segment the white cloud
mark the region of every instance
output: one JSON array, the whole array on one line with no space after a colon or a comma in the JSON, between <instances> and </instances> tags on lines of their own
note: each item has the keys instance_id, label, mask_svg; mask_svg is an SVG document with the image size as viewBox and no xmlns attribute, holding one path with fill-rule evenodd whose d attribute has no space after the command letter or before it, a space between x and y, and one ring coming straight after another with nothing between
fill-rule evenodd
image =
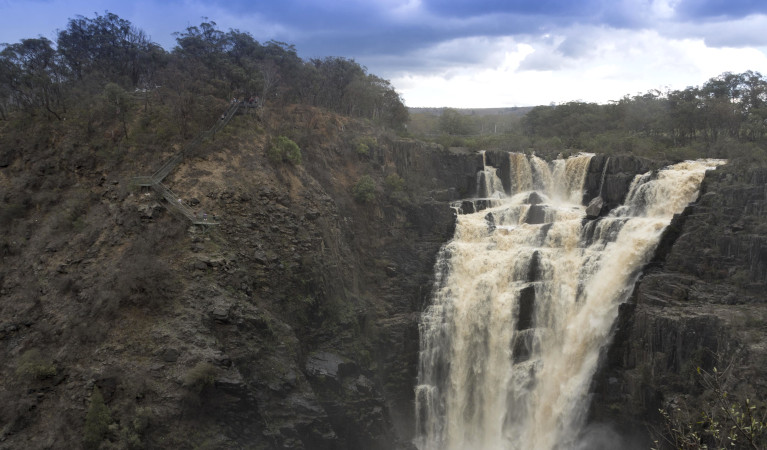
<instances>
[{"instance_id":1,"label":"white cloud","mask_svg":"<svg viewBox=\"0 0 767 450\"><path fill-rule=\"evenodd\" d=\"M767 73L767 56L756 48L711 48L701 39L677 39L666 37L653 30L619 30L604 28L575 27L560 32L558 36L543 38L530 37L524 40L505 38L494 40L463 39L455 42L448 52L441 46L424 53L428 58L438 54L443 58L459 48L465 54L482 54L475 64L465 63L451 69L442 68L431 73L399 74L391 77L392 83L403 95L408 106L498 107L534 105L577 100L603 103L655 89L683 89L688 86L700 85L710 78L725 72L740 72L751 70ZM590 43L589 51L564 54L557 49L571 35Z\"/></svg>"},{"instance_id":2,"label":"white cloud","mask_svg":"<svg viewBox=\"0 0 767 450\"><path fill-rule=\"evenodd\" d=\"M661 19L669 19L673 17L675 13L675 8L679 1L680 0L653 0L650 7L650 10L655 17Z\"/></svg>"}]
</instances>

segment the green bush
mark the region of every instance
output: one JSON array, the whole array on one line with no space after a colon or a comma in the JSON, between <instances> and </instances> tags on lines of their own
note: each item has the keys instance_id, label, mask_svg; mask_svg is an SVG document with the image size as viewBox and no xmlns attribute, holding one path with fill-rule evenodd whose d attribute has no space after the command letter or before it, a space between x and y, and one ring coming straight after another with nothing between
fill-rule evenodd
<instances>
[{"instance_id":1,"label":"green bush","mask_svg":"<svg viewBox=\"0 0 767 450\"><path fill-rule=\"evenodd\" d=\"M405 180L395 173L386 176L385 183L386 191L390 200L395 204L402 206L407 206L410 202L409 197L405 189Z\"/></svg>"},{"instance_id":2,"label":"green bush","mask_svg":"<svg viewBox=\"0 0 767 450\"><path fill-rule=\"evenodd\" d=\"M106 436L109 430L109 426L112 420L110 412L104 401L103 397L98 387L94 387L92 392L90 405L86 415L86 419L84 429L83 444L86 449L95 449L99 448L100 444Z\"/></svg>"},{"instance_id":3,"label":"green bush","mask_svg":"<svg viewBox=\"0 0 767 450\"><path fill-rule=\"evenodd\" d=\"M21 378L34 379L43 379L55 376L57 372L56 366L48 360L42 357L39 350L35 348L25 352L20 356L16 371L17 376Z\"/></svg>"},{"instance_id":4,"label":"green bush","mask_svg":"<svg viewBox=\"0 0 767 450\"><path fill-rule=\"evenodd\" d=\"M654 449L670 448L691 449L730 449L767 449L767 418L764 413L765 406L746 397L744 401L728 389L741 382L733 371L732 364L720 372L715 366L710 372L697 367L698 382L704 390L704 394L698 397L704 401L699 405L699 409L685 405L685 401L669 403L667 407L659 410L664 427L654 431Z\"/></svg>"},{"instance_id":5,"label":"green bush","mask_svg":"<svg viewBox=\"0 0 767 450\"><path fill-rule=\"evenodd\" d=\"M393 173L388 175L385 180L385 184L387 188L390 192L398 192L403 190L405 183L404 179L397 174Z\"/></svg>"},{"instance_id":6,"label":"green bush","mask_svg":"<svg viewBox=\"0 0 767 450\"><path fill-rule=\"evenodd\" d=\"M377 144L376 138L368 136L369 137L364 137L359 139L356 146L355 150L358 155L365 156L369 155L370 148Z\"/></svg>"},{"instance_id":7,"label":"green bush","mask_svg":"<svg viewBox=\"0 0 767 450\"><path fill-rule=\"evenodd\" d=\"M280 136L274 139L266 150L267 157L271 162L276 163L286 161L294 165L299 165L302 161L302 156L299 146L292 140L284 136Z\"/></svg>"},{"instance_id":8,"label":"green bush","mask_svg":"<svg viewBox=\"0 0 767 450\"><path fill-rule=\"evenodd\" d=\"M293 165L300 165L302 161L302 157L300 149L294 142L290 141L292 145L288 146L286 153L286 157L289 163Z\"/></svg>"},{"instance_id":9,"label":"green bush","mask_svg":"<svg viewBox=\"0 0 767 450\"><path fill-rule=\"evenodd\" d=\"M270 145L266 150L266 155L269 160L273 163L278 163L282 162L283 158L283 154L281 149L274 145Z\"/></svg>"},{"instance_id":10,"label":"green bush","mask_svg":"<svg viewBox=\"0 0 767 450\"><path fill-rule=\"evenodd\" d=\"M354 197L358 202L365 203L369 203L375 199L375 192L376 186L374 180L368 175L363 175L352 188L352 193Z\"/></svg>"},{"instance_id":11,"label":"green bush","mask_svg":"<svg viewBox=\"0 0 767 450\"><path fill-rule=\"evenodd\" d=\"M149 428L152 418L152 413L150 407L137 407L132 418L132 419L122 424L119 434L119 440L123 447L129 450L137 450L146 448L145 442L142 442L142 437Z\"/></svg>"}]
</instances>

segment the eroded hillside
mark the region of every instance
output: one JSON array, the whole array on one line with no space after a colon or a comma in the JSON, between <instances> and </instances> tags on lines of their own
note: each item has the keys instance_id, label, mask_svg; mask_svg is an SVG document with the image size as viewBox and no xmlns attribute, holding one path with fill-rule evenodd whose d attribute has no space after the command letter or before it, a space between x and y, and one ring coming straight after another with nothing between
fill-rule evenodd
<instances>
[{"instance_id":1,"label":"eroded hillside","mask_svg":"<svg viewBox=\"0 0 767 450\"><path fill-rule=\"evenodd\" d=\"M212 448L405 448L412 431L412 385L418 348L417 313L431 288L434 254L452 232L453 216L446 202L467 193L480 160L476 155L455 153L399 139L367 124L308 107L248 110L183 161L163 182L198 214L216 218L221 226L192 226L153 192L131 184L132 177L149 174L186 142L171 142L166 151L143 146L140 138L78 142L81 135L62 124L47 125L34 139L5 139L0 182L3 193L0 337L2 344L2 448L51 448L65 442L69 446ZM266 152L273 137L288 135L301 147L302 164L270 160ZM367 174L373 181L373 197L356 196L354 186Z\"/></svg>"}]
</instances>

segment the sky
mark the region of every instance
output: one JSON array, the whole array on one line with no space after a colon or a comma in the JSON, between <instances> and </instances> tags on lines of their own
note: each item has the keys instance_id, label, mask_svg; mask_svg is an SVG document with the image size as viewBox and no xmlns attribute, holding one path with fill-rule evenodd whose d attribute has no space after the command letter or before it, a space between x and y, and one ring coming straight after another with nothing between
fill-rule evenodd
<instances>
[{"instance_id":1,"label":"sky","mask_svg":"<svg viewBox=\"0 0 767 450\"><path fill-rule=\"evenodd\" d=\"M577 101L604 103L654 90L662 92L700 85L725 72L739 73L751 70L767 75L767 0L204 0L0 0L0 42L13 43L22 39L43 36L55 42L57 30L65 29L69 18L112 12L145 31L151 39L170 51L176 43L173 33L212 19L223 32L232 29L248 32L259 42L275 40L294 44L300 57L306 59L330 56L350 58L367 68L369 72L390 81L409 107L442 107L471 108L529 106Z\"/></svg>"}]
</instances>

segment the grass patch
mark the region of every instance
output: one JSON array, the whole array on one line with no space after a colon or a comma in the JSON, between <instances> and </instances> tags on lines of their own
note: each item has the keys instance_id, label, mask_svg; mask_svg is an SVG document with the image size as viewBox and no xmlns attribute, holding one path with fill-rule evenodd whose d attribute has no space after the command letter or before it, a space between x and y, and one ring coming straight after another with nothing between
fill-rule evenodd
<instances>
[{"instance_id":1,"label":"grass patch","mask_svg":"<svg viewBox=\"0 0 767 450\"><path fill-rule=\"evenodd\" d=\"M25 352L20 356L18 365L16 369L16 376L23 379L31 379L40 380L52 377L57 374L57 367L49 360L43 357L36 347Z\"/></svg>"}]
</instances>

